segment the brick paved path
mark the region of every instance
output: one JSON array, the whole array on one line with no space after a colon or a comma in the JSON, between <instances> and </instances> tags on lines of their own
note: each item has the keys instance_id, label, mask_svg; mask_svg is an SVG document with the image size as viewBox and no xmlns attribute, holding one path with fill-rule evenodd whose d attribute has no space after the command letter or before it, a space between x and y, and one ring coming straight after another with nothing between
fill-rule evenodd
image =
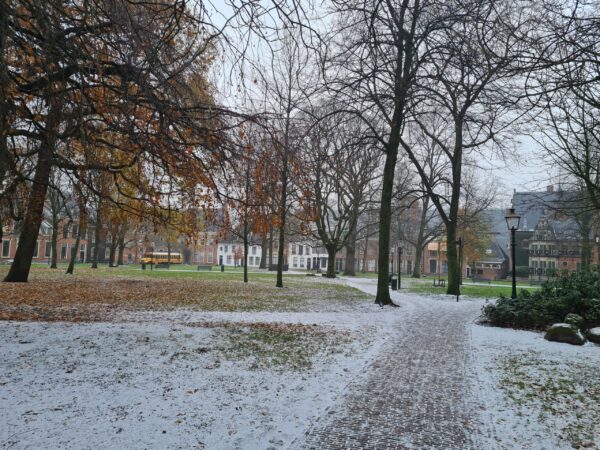
<instances>
[{"instance_id":1,"label":"brick paved path","mask_svg":"<svg viewBox=\"0 0 600 450\"><path fill-rule=\"evenodd\" d=\"M397 337L390 339L362 375L348 386L337 403L315 422L307 434L292 445L295 449L465 449L474 448L470 435L470 417L473 413L467 403L469 339L468 324L479 314L480 305L467 302L455 303L450 301L411 299L403 296L407 312L406 319L399 323Z\"/></svg>"}]
</instances>

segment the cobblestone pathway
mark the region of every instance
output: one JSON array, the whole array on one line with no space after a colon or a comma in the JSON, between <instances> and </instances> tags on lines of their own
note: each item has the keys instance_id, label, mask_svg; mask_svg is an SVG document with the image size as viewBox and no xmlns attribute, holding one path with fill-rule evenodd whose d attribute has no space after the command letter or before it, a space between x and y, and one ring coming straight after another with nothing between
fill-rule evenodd
<instances>
[{"instance_id":1,"label":"cobblestone pathway","mask_svg":"<svg viewBox=\"0 0 600 450\"><path fill-rule=\"evenodd\" d=\"M469 339L468 323L478 315L481 306L467 302L455 303L448 301L422 300L407 300L407 318L400 323L397 337L387 342L380 353L371 363L363 375L349 385L336 404L331 407L293 447L299 449L464 449L475 448L470 439L470 411L467 403Z\"/></svg>"}]
</instances>

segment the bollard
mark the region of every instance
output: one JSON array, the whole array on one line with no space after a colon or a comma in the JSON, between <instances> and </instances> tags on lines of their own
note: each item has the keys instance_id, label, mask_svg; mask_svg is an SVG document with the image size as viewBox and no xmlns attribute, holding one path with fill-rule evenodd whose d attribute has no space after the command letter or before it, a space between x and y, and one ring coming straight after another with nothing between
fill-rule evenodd
<instances>
[{"instance_id":1,"label":"bollard","mask_svg":"<svg viewBox=\"0 0 600 450\"><path fill-rule=\"evenodd\" d=\"M224 272L224 269L225 267L223 263L221 266L221 272Z\"/></svg>"},{"instance_id":2,"label":"bollard","mask_svg":"<svg viewBox=\"0 0 600 450\"><path fill-rule=\"evenodd\" d=\"M391 283L391 289L394 291L396 291L398 286L398 280L396 278L392 278Z\"/></svg>"}]
</instances>

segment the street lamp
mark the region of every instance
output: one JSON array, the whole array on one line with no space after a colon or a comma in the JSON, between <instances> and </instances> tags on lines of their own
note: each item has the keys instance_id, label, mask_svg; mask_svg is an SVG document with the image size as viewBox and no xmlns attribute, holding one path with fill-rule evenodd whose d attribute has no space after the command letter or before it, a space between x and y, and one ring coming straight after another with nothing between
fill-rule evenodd
<instances>
[{"instance_id":1,"label":"street lamp","mask_svg":"<svg viewBox=\"0 0 600 450\"><path fill-rule=\"evenodd\" d=\"M511 298L515 299L517 295L516 290L516 271L515 250L516 246L515 241L515 237L516 231L519 227L520 221L520 216L516 214L515 209L513 208L508 209L505 217L507 226L511 233L511 249L512 271L512 291Z\"/></svg>"},{"instance_id":2,"label":"street lamp","mask_svg":"<svg viewBox=\"0 0 600 450\"><path fill-rule=\"evenodd\" d=\"M459 279L457 295L456 299L457 303L459 301L460 293L460 289L462 282L462 270L463 248L463 244L462 237L459 237L455 242L455 243L458 247L459 269Z\"/></svg>"},{"instance_id":3,"label":"street lamp","mask_svg":"<svg viewBox=\"0 0 600 450\"><path fill-rule=\"evenodd\" d=\"M403 248L402 246L398 246L398 289L401 289L401 277L402 259Z\"/></svg>"}]
</instances>

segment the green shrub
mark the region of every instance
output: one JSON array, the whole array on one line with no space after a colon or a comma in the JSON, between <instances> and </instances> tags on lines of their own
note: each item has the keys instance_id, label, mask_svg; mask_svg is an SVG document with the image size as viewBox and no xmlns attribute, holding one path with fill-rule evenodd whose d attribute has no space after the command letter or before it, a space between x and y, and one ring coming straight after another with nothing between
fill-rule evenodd
<instances>
[{"instance_id":1,"label":"green shrub","mask_svg":"<svg viewBox=\"0 0 600 450\"><path fill-rule=\"evenodd\" d=\"M600 272L596 269L591 271L564 274L544 284L541 289L532 293L523 290L518 293L517 298L513 299L502 296L494 303L486 303L482 309L484 321L496 326L530 329L544 329L553 323L562 322L567 315L571 313L580 315L584 319L583 328L588 328L600 325Z\"/></svg>"}]
</instances>

